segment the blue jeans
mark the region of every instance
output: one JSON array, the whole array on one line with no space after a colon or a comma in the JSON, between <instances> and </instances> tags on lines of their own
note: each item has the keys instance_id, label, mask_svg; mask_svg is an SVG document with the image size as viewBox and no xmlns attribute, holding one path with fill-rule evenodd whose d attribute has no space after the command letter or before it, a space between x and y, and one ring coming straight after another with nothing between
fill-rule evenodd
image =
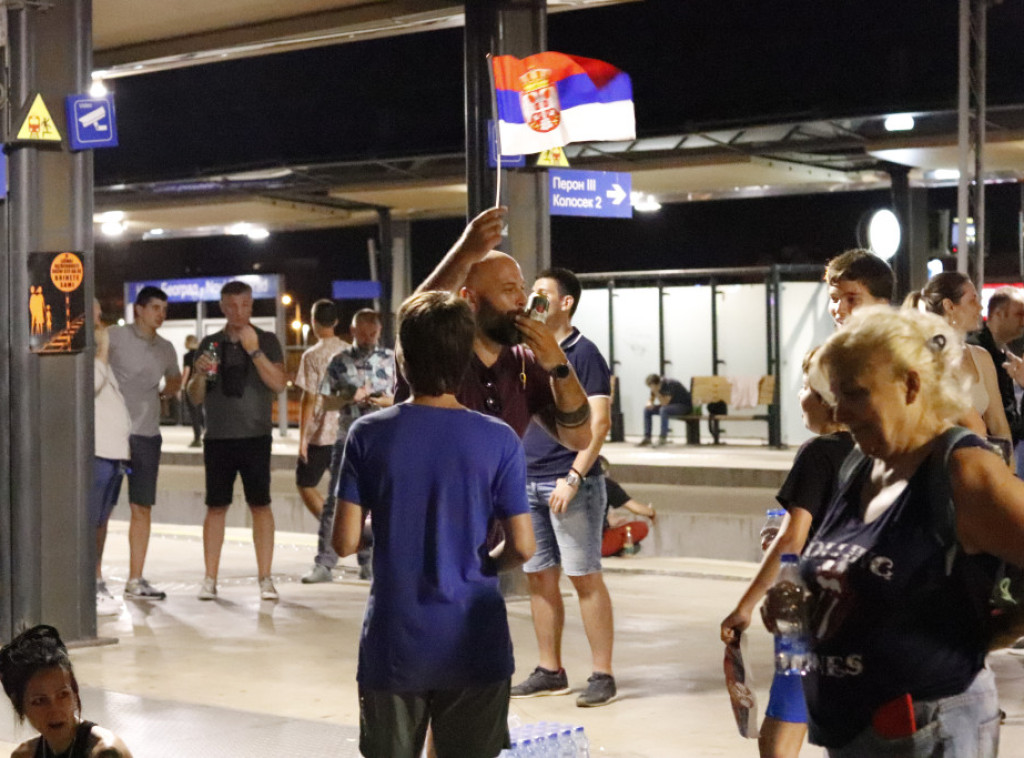
<instances>
[{"instance_id":1,"label":"blue jeans","mask_svg":"<svg viewBox=\"0 0 1024 758\"><path fill-rule=\"evenodd\" d=\"M339 557L332 547L332 538L336 505L336 491L340 474L340 469L344 451L345 441L340 439L333 444L331 455L329 488L320 519L318 533L318 551L315 560L316 564L332 569L337 565ZM364 524L364 545L357 554L358 565L363 566L370 562L372 557L372 537L368 535Z\"/></svg>"},{"instance_id":2,"label":"blue jeans","mask_svg":"<svg viewBox=\"0 0 1024 758\"><path fill-rule=\"evenodd\" d=\"M660 415L661 423L660 437L667 437L669 430L669 421L671 417L685 415L691 412L692 408L682 403L676 403L667 405L649 407L645 407L644 414L644 438L650 438L652 434L652 420L654 415Z\"/></svg>"},{"instance_id":3,"label":"blue jeans","mask_svg":"<svg viewBox=\"0 0 1024 758\"><path fill-rule=\"evenodd\" d=\"M526 573L535 573L560 565L569 576L581 576L601 571L601 548L604 516L607 498L604 476L599 474L584 478L576 495L570 502L565 512L557 514L550 513L548 500L555 487L555 481L528 480L527 492L536 543L535 555L522 567Z\"/></svg>"},{"instance_id":4,"label":"blue jeans","mask_svg":"<svg viewBox=\"0 0 1024 758\"><path fill-rule=\"evenodd\" d=\"M890 740L878 736L870 726L841 748L829 748L826 754L831 758L930 758L934 756L945 758L995 758L998 752L1000 714L994 676L989 669L983 668L966 690L960 694L936 700L916 702L914 708L918 729L912 736Z\"/></svg>"}]
</instances>

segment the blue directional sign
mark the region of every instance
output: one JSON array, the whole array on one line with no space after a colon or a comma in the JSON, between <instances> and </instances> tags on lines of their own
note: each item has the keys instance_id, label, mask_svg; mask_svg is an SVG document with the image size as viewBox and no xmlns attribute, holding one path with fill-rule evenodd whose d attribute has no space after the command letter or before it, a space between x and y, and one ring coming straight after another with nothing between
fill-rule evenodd
<instances>
[{"instance_id":1,"label":"blue directional sign","mask_svg":"<svg viewBox=\"0 0 1024 758\"><path fill-rule=\"evenodd\" d=\"M66 101L67 127L71 149L79 150L114 147L118 145L117 131L113 95L109 94L101 97L93 97L86 95L68 95Z\"/></svg>"},{"instance_id":2,"label":"blue directional sign","mask_svg":"<svg viewBox=\"0 0 1024 758\"><path fill-rule=\"evenodd\" d=\"M551 215L627 218L632 218L631 191L631 175L627 173L555 169L548 169L549 209Z\"/></svg>"}]
</instances>

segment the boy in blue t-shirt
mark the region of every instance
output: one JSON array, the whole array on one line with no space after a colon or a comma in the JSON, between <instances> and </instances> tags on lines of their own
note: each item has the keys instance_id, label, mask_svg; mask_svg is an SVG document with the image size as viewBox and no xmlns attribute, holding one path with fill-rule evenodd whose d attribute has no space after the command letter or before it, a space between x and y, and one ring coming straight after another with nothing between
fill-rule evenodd
<instances>
[{"instance_id":1,"label":"boy in blue t-shirt","mask_svg":"<svg viewBox=\"0 0 1024 758\"><path fill-rule=\"evenodd\" d=\"M454 398L472 354L475 323L469 305L450 292L423 292L408 299L399 310L398 364L411 389L411 400L357 420L349 430L337 490L338 509L333 532L333 547L342 556L359 549L364 511L371 512L374 542L373 577L360 641L357 677L360 701L360 750L366 758L415 758L420 755L429 723L439 758L490 758L509 746L507 715L513 655L504 602L496 573L520 565L534 553L534 538L527 505L523 448L514 432L503 421L466 409ZM488 532L495 521L504 528L505 548L494 558L488 551Z\"/></svg>"}]
</instances>

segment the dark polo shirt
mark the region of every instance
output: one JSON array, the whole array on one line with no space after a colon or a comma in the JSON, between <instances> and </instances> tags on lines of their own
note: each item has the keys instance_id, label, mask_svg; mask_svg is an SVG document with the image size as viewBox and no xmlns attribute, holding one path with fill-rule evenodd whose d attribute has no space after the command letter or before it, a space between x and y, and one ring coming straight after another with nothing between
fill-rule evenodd
<instances>
[{"instance_id":1,"label":"dark polo shirt","mask_svg":"<svg viewBox=\"0 0 1024 758\"><path fill-rule=\"evenodd\" d=\"M493 366L486 367L474 353L461 386L456 396L459 402L470 409L501 418L522 438L526 432L533 415L553 405L554 401L549 375L538 363L530 350L520 345L513 347L504 346ZM394 401L400 402L408 398L410 394L405 378L400 376Z\"/></svg>"}]
</instances>

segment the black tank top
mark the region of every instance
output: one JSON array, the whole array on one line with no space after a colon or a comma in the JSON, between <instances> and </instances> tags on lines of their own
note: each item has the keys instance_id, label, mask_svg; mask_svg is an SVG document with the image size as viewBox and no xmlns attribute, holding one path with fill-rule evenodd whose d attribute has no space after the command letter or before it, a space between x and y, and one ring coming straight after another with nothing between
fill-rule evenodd
<instances>
[{"instance_id":1,"label":"black tank top","mask_svg":"<svg viewBox=\"0 0 1024 758\"><path fill-rule=\"evenodd\" d=\"M946 547L935 537L933 501L949 497L947 469L922 464L893 504L876 520L866 525L860 517L859 495L869 475L871 459L865 459L827 507L818 531L803 553L800 571L816 599L812 631L816 666L804 679L811 742L829 747L840 747L868 725L876 707L908 692L916 701L944 697L963 692L983 665L987 644L987 603L999 561L990 555L968 556L958 550L951 572L946 569ZM982 446L984 442L971 434L955 446ZM947 477L941 496L936 474Z\"/></svg>"},{"instance_id":2,"label":"black tank top","mask_svg":"<svg viewBox=\"0 0 1024 758\"><path fill-rule=\"evenodd\" d=\"M95 724L88 721L82 721L77 728L76 735L72 747L67 752L56 754L50 751L44 739L40 736L34 758L88 758L90 751L91 731Z\"/></svg>"}]
</instances>

